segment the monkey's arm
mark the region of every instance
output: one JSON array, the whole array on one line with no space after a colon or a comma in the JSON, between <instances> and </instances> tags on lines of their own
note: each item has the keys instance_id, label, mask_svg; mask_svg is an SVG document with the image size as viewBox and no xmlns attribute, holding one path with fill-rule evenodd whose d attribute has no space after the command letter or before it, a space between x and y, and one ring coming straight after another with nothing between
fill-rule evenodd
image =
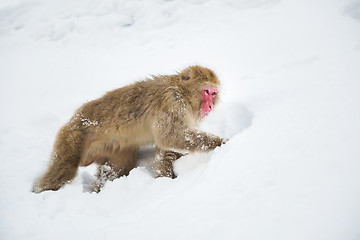
<instances>
[{"instance_id":1,"label":"monkey's arm","mask_svg":"<svg viewBox=\"0 0 360 240\"><path fill-rule=\"evenodd\" d=\"M172 120L166 119L158 119L156 126L153 130L155 144L159 147L163 149L170 149L190 151L190 152L197 151L208 151L212 150L226 142L222 138L196 129L192 129L188 127L184 123L181 119Z\"/></svg>"},{"instance_id":2,"label":"monkey's arm","mask_svg":"<svg viewBox=\"0 0 360 240\"><path fill-rule=\"evenodd\" d=\"M157 147L156 150L154 165L154 171L155 177L164 177L175 178L175 175L173 169L173 162L183 156L183 154L169 150L164 150Z\"/></svg>"},{"instance_id":3,"label":"monkey's arm","mask_svg":"<svg viewBox=\"0 0 360 240\"><path fill-rule=\"evenodd\" d=\"M207 151L215 149L215 148L220 146L224 143L225 143L223 139L215 135L208 133L195 129L186 129L184 134L185 140L184 145L187 150L194 151Z\"/></svg>"}]
</instances>

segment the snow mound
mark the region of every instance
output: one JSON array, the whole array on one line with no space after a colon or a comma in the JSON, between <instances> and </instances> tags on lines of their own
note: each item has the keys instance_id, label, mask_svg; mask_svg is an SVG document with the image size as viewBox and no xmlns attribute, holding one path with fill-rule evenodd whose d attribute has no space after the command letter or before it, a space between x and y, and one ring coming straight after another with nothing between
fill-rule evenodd
<instances>
[{"instance_id":1,"label":"snow mound","mask_svg":"<svg viewBox=\"0 0 360 240\"><path fill-rule=\"evenodd\" d=\"M251 112L244 106L240 103L234 102L225 102L227 103L222 103L212 112L210 116L205 119L201 126L202 130L215 134L231 141L231 138L240 133L247 128L251 126L252 116ZM196 168L202 163L208 162L213 154L213 152L205 153L198 152L196 153L189 154L177 160L174 164L174 171L177 176L180 176Z\"/></svg>"}]
</instances>

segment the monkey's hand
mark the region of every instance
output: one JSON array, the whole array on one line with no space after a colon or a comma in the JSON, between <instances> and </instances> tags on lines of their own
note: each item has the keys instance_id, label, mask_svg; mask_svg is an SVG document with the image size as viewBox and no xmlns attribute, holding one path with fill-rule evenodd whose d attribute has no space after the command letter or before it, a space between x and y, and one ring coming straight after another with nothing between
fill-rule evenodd
<instances>
[{"instance_id":1,"label":"monkey's hand","mask_svg":"<svg viewBox=\"0 0 360 240\"><path fill-rule=\"evenodd\" d=\"M216 139L216 143L215 146L216 144L215 148L217 147L221 147L220 146L225 144L230 140L226 138L222 138L218 137L220 139Z\"/></svg>"}]
</instances>

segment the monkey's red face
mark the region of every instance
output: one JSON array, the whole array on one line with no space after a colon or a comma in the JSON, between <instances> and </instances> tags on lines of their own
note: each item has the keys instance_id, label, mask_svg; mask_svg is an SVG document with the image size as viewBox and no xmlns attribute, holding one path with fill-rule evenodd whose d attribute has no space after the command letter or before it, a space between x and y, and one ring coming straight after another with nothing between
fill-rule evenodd
<instances>
[{"instance_id":1,"label":"monkey's red face","mask_svg":"<svg viewBox=\"0 0 360 240\"><path fill-rule=\"evenodd\" d=\"M200 115L202 118L206 116L213 110L214 102L218 92L216 88L210 86L206 86L202 89L201 93L202 97L201 109L200 110Z\"/></svg>"}]
</instances>

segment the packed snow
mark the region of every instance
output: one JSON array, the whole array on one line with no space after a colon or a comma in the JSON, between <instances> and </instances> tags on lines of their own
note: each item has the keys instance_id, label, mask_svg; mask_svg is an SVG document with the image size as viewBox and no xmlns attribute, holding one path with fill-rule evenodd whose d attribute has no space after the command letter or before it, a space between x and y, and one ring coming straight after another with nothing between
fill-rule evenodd
<instances>
[{"instance_id":1,"label":"packed snow","mask_svg":"<svg viewBox=\"0 0 360 240\"><path fill-rule=\"evenodd\" d=\"M0 5L0 103L2 114L0 120L0 239L8 240L71 239L166 239L356 240L360 238L360 0L91 0L1 0ZM161 178L155 179L152 172L153 151L152 147L143 148L139 155L139 166L131 171L130 175L107 183L99 194L89 192L89 187L94 180L95 166L81 168L75 180L58 191L49 191L38 194L31 193L33 182L46 170L56 133L82 103L96 98L111 90L156 74L172 74L194 63L212 68L221 80L221 102L207 118L201 128L230 140L226 144L212 152L190 154L175 162L176 179ZM97 124L85 118L85 123Z\"/></svg>"}]
</instances>

